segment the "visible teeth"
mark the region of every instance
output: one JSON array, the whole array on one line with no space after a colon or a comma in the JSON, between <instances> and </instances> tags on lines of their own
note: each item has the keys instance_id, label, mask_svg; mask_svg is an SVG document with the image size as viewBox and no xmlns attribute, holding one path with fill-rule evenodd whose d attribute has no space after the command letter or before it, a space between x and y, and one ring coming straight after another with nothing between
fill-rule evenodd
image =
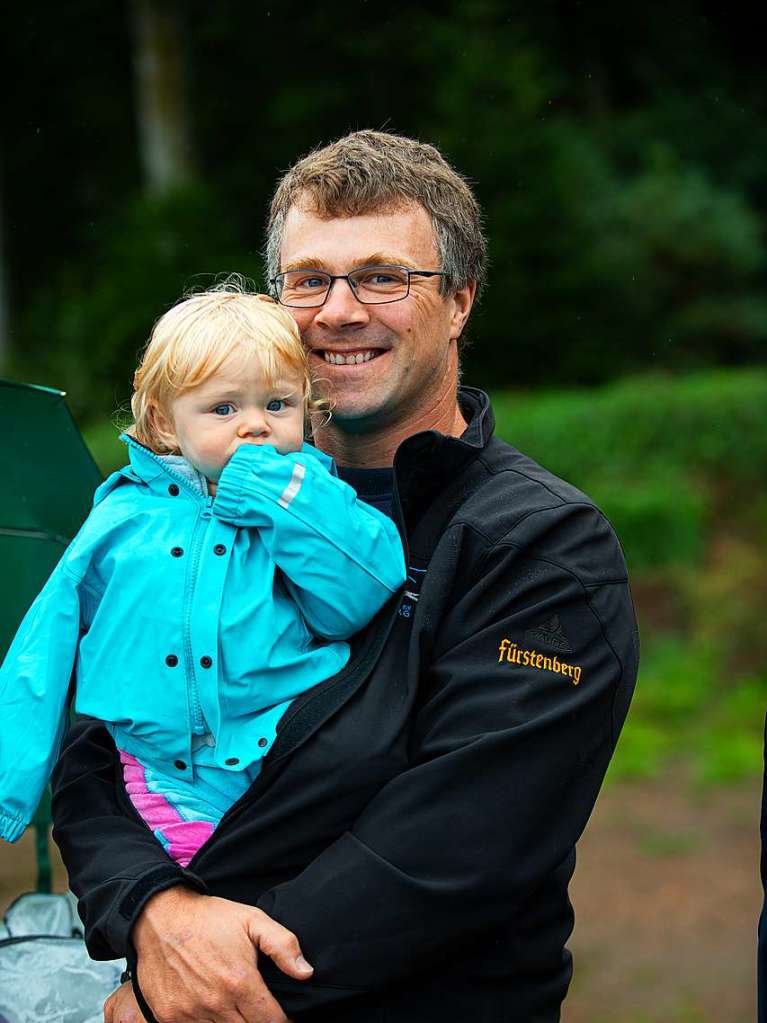
<instances>
[{"instance_id":1,"label":"visible teeth","mask_svg":"<svg viewBox=\"0 0 767 1023\"><path fill-rule=\"evenodd\" d=\"M350 353L346 355L324 351L323 353L325 361L332 364L341 365L347 365L358 364L369 361L375 357L376 353L374 350L368 350L364 352Z\"/></svg>"}]
</instances>

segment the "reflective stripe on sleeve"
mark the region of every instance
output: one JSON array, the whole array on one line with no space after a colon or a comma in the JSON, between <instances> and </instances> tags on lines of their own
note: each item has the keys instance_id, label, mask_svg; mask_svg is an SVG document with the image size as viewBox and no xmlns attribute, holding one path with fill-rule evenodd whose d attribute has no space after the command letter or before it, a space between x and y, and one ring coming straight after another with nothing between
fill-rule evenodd
<instances>
[{"instance_id":1,"label":"reflective stripe on sleeve","mask_svg":"<svg viewBox=\"0 0 767 1023\"><path fill-rule=\"evenodd\" d=\"M298 493L300 489L306 473L305 465L297 463L294 467L291 479L278 501L278 505L283 508L287 508Z\"/></svg>"}]
</instances>

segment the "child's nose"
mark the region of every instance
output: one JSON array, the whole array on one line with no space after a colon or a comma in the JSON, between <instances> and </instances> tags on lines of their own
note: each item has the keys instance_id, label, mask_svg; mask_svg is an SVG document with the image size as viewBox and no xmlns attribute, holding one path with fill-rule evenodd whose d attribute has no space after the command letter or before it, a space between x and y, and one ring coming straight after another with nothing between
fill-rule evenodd
<instances>
[{"instance_id":1,"label":"child's nose","mask_svg":"<svg viewBox=\"0 0 767 1023\"><path fill-rule=\"evenodd\" d=\"M270 430L269 424L267 419L261 412L253 411L244 416L238 428L238 436L244 437L249 436L258 436L267 435Z\"/></svg>"}]
</instances>

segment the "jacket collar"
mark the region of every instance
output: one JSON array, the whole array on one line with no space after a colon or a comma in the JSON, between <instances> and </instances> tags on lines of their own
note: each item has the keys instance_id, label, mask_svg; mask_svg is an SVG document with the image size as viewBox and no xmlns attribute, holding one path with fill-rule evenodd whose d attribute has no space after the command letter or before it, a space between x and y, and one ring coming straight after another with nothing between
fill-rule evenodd
<instances>
[{"instance_id":1,"label":"jacket collar","mask_svg":"<svg viewBox=\"0 0 767 1023\"><path fill-rule=\"evenodd\" d=\"M441 467L447 475L451 475L486 446L494 432L495 422L488 395L483 391L476 388L461 386L458 391L458 401L468 427L460 437L452 437L433 430L425 430L405 439L399 447L395 457L395 467L399 473L402 469L402 464L421 457L439 454Z\"/></svg>"},{"instance_id":2,"label":"jacket collar","mask_svg":"<svg viewBox=\"0 0 767 1023\"><path fill-rule=\"evenodd\" d=\"M202 496L199 491L185 475L177 471L160 456L128 434L121 434L120 439L127 446L129 465L120 470L122 476L135 482L143 483L155 490L166 490L171 483L176 483L181 493L201 500Z\"/></svg>"},{"instance_id":3,"label":"jacket collar","mask_svg":"<svg viewBox=\"0 0 767 1023\"><path fill-rule=\"evenodd\" d=\"M494 433L495 421L489 398L485 392L475 388L461 386L458 391L459 404L468 426L460 437L452 437L433 430L422 431L404 440L397 450L394 461L396 487L405 522L409 526L444 487L466 468L488 444Z\"/></svg>"},{"instance_id":4,"label":"jacket collar","mask_svg":"<svg viewBox=\"0 0 767 1023\"><path fill-rule=\"evenodd\" d=\"M199 500L204 500L204 496L187 475L177 470L166 459L152 451L128 434L122 433L119 439L127 445L130 464L119 471L120 475L132 481L144 483L153 489L167 492L168 485L175 482L179 487L181 492L192 496ZM301 453L309 454L318 460L328 472L337 475L335 464L332 458L312 445L303 443Z\"/></svg>"}]
</instances>

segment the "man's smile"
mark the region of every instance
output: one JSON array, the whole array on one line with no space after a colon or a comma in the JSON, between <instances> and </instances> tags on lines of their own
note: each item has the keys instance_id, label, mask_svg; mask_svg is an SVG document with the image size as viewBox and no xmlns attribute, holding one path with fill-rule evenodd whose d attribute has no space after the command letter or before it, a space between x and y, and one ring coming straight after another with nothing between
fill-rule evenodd
<instances>
[{"instance_id":1,"label":"man's smile","mask_svg":"<svg viewBox=\"0 0 767 1023\"><path fill-rule=\"evenodd\" d=\"M342 350L316 347L311 350L311 355L322 359L325 364L340 366L354 366L370 362L386 353L387 349L368 347Z\"/></svg>"}]
</instances>

